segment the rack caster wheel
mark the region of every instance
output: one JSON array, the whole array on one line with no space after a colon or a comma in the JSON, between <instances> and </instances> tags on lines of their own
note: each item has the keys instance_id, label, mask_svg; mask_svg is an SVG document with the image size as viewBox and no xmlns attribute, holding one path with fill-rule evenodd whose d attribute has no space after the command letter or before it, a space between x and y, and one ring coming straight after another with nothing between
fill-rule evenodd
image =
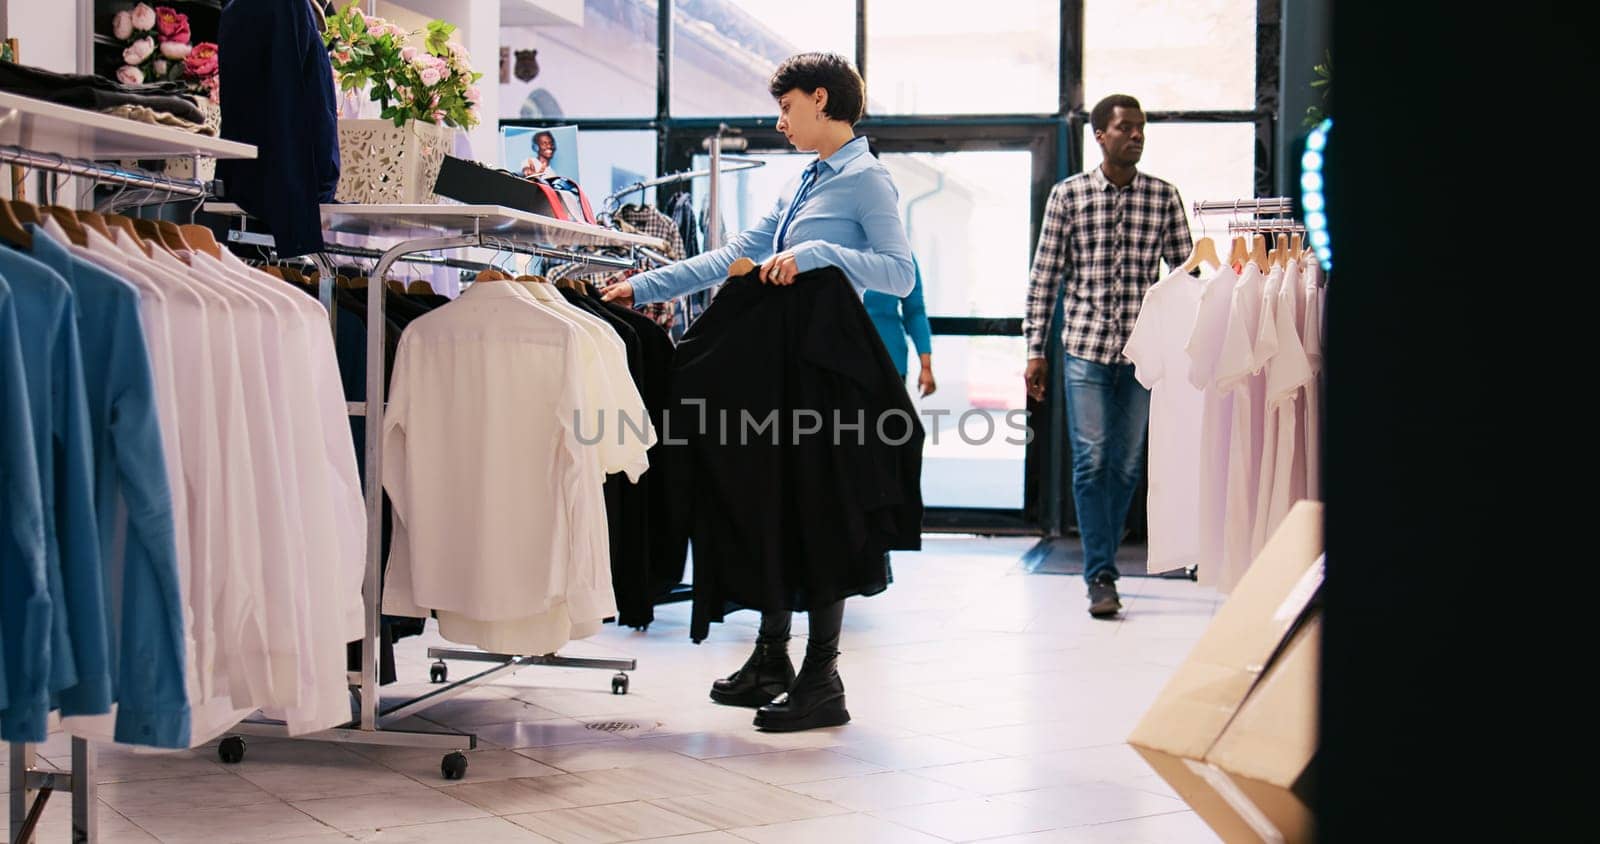
<instances>
[{"instance_id":1,"label":"rack caster wheel","mask_svg":"<svg viewBox=\"0 0 1600 844\"><path fill-rule=\"evenodd\" d=\"M613 695L627 695L630 685L630 679L628 675L624 673L618 673L612 679L611 687Z\"/></svg>"},{"instance_id":2,"label":"rack caster wheel","mask_svg":"<svg viewBox=\"0 0 1600 844\"><path fill-rule=\"evenodd\" d=\"M464 777L468 766L468 761L466 755L458 751L450 753L444 756L441 763L441 773L446 780L459 780Z\"/></svg>"},{"instance_id":3,"label":"rack caster wheel","mask_svg":"<svg viewBox=\"0 0 1600 844\"><path fill-rule=\"evenodd\" d=\"M239 764L243 759L246 752L246 744L242 737L236 736L231 736L224 739L218 746L218 754L221 761L227 764Z\"/></svg>"},{"instance_id":4,"label":"rack caster wheel","mask_svg":"<svg viewBox=\"0 0 1600 844\"><path fill-rule=\"evenodd\" d=\"M445 683L448 678L448 667L442 659L435 662L430 668L430 679L432 683L439 684Z\"/></svg>"}]
</instances>

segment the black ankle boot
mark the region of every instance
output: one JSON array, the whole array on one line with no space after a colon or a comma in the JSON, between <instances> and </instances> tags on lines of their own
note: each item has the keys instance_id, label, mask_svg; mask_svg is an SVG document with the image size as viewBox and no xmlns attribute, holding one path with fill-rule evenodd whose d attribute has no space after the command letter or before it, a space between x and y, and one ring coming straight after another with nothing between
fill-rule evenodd
<instances>
[{"instance_id":1,"label":"black ankle boot","mask_svg":"<svg viewBox=\"0 0 1600 844\"><path fill-rule=\"evenodd\" d=\"M783 693L794 683L796 673L787 651L788 641L757 643L753 652L742 667L727 678L714 681L710 695L712 701L725 705L755 708L764 706Z\"/></svg>"},{"instance_id":2,"label":"black ankle boot","mask_svg":"<svg viewBox=\"0 0 1600 844\"><path fill-rule=\"evenodd\" d=\"M846 707L844 686L836 668L837 651L830 656L815 656L809 652L796 679L786 695L759 709L753 723L757 729L770 732L790 732L839 726L850 722L850 716Z\"/></svg>"}]
</instances>

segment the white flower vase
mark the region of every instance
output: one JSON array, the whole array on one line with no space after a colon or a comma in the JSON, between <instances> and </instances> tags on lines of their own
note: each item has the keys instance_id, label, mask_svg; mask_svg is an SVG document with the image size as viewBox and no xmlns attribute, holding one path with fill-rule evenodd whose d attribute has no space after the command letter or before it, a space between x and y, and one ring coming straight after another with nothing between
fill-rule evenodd
<instances>
[{"instance_id":1,"label":"white flower vase","mask_svg":"<svg viewBox=\"0 0 1600 844\"><path fill-rule=\"evenodd\" d=\"M335 198L342 203L371 204L432 204L437 202L434 185L446 154L452 149L456 130L449 126L411 121L399 127L386 120L355 119L338 121L341 172Z\"/></svg>"}]
</instances>

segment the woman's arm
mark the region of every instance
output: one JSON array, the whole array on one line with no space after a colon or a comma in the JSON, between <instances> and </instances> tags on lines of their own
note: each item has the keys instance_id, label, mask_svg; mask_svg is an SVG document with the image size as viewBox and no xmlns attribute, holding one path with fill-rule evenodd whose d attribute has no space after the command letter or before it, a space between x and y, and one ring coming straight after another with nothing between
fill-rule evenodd
<instances>
[{"instance_id":1,"label":"woman's arm","mask_svg":"<svg viewBox=\"0 0 1600 844\"><path fill-rule=\"evenodd\" d=\"M932 349L931 326L927 315L920 266L913 260L914 272L914 285L912 290L902 301L902 322L905 332L910 336L919 355L931 355Z\"/></svg>"},{"instance_id":2,"label":"woman's arm","mask_svg":"<svg viewBox=\"0 0 1600 844\"><path fill-rule=\"evenodd\" d=\"M771 254L773 240L780 218L779 203L753 227L734 237L722 248L701 254L691 259L643 273L631 279L634 304L645 304L668 300L707 288L725 279L728 268L740 257L748 257L759 263Z\"/></svg>"},{"instance_id":3,"label":"woman's arm","mask_svg":"<svg viewBox=\"0 0 1600 844\"><path fill-rule=\"evenodd\" d=\"M852 249L819 240L806 241L791 248L799 271L804 272L831 265L839 268L857 285L899 297L905 297L914 288L914 272L910 249L898 211L898 193L887 171L881 167L873 167L864 173L857 193L858 219L868 242L867 249Z\"/></svg>"}]
</instances>

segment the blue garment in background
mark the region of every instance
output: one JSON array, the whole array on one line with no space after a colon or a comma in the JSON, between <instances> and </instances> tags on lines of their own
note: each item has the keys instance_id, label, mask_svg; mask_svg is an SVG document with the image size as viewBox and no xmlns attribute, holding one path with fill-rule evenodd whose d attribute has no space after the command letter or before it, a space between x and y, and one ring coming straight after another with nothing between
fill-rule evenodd
<instances>
[{"instance_id":1,"label":"blue garment in background","mask_svg":"<svg viewBox=\"0 0 1600 844\"><path fill-rule=\"evenodd\" d=\"M0 248L0 274L11 286L19 328L44 511L47 564L51 600L50 685L65 716L108 713L112 696L98 530L94 507L89 423L73 295L65 280L42 263L11 249ZM0 728L0 736L8 740L43 741L47 711L20 712L14 704ZM44 642L26 642L25 647L44 647Z\"/></svg>"},{"instance_id":2,"label":"blue garment in background","mask_svg":"<svg viewBox=\"0 0 1600 844\"><path fill-rule=\"evenodd\" d=\"M898 210L898 193L886 168L869 153L866 137L856 137L824 161L817 162L816 178L796 209L786 231L786 250L794 252L799 271L806 272L826 266L838 266L858 292L871 288L901 297L914 287L914 270L909 246ZM723 247L672 265L652 270L630 279L636 305L665 301L706 288L726 280L728 268L740 256L761 263L774 254L780 223L788 217L789 207L798 196L798 180L781 195L773 209L752 228L734 237Z\"/></svg>"},{"instance_id":3,"label":"blue garment in background","mask_svg":"<svg viewBox=\"0 0 1600 844\"><path fill-rule=\"evenodd\" d=\"M34 735L24 735L20 727L44 726L31 713L48 710L52 608L47 579L43 506L20 342L11 286L0 276L0 493L4 502L0 527L0 727L16 723L19 729L5 731L4 738L34 739Z\"/></svg>"},{"instance_id":4,"label":"blue garment in background","mask_svg":"<svg viewBox=\"0 0 1600 844\"><path fill-rule=\"evenodd\" d=\"M920 265L914 261L915 283L911 292L902 298L872 290L864 291L863 303L903 381L908 373L908 360L906 338L908 334L919 355L932 353L932 335L926 307Z\"/></svg>"},{"instance_id":5,"label":"blue garment in background","mask_svg":"<svg viewBox=\"0 0 1600 844\"><path fill-rule=\"evenodd\" d=\"M333 201L340 171L336 91L328 53L309 4L284 0L232 0L223 7L218 26L219 73L229 81L229 96L222 98L221 137L256 145L259 155L253 160L219 160L218 175L226 184L229 198L262 221L276 238L277 252L288 257L320 250L324 246L319 204Z\"/></svg>"},{"instance_id":6,"label":"blue garment in background","mask_svg":"<svg viewBox=\"0 0 1600 844\"><path fill-rule=\"evenodd\" d=\"M75 294L94 471L94 500L108 612L121 620L110 628L114 698L117 705L115 738L118 742L184 749L189 745L190 720L184 669L183 605L180 593L172 497L165 461L149 354L139 312L140 295L136 288L97 266L77 258L31 223L34 256L61 275Z\"/></svg>"}]
</instances>

